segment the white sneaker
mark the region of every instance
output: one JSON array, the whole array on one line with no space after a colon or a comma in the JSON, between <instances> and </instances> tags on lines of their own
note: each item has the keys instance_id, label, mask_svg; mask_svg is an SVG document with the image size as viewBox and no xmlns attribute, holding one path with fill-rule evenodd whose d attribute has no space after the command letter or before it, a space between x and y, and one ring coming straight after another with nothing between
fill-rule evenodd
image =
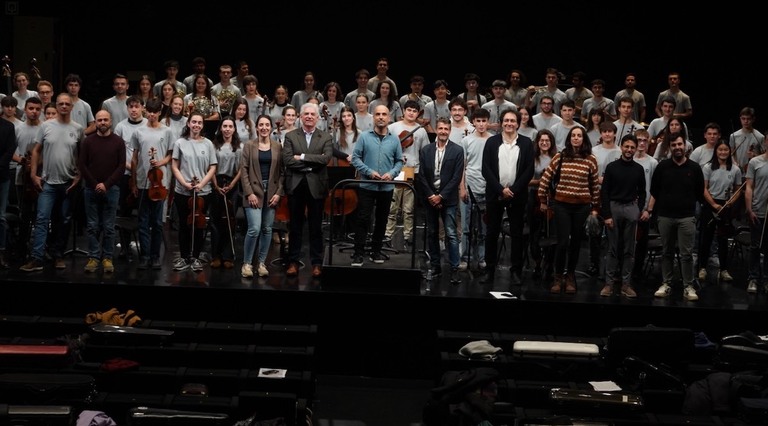
<instances>
[{"instance_id":1,"label":"white sneaker","mask_svg":"<svg viewBox=\"0 0 768 426\"><path fill-rule=\"evenodd\" d=\"M458 270L461 271L466 271L468 267L468 263L465 261L461 261L458 267Z\"/></svg>"},{"instance_id":2,"label":"white sneaker","mask_svg":"<svg viewBox=\"0 0 768 426\"><path fill-rule=\"evenodd\" d=\"M191 266L192 271L197 272L199 272L203 270L203 265L200 259L195 258L192 262L190 268Z\"/></svg>"},{"instance_id":3,"label":"white sneaker","mask_svg":"<svg viewBox=\"0 0 768 426\"><path fill-rule=\"evenodd\" d=\"M688 301L697 301L699 298L693 286L689 285L684 288L684 298Z\"/></svg>"},{"instance_id":4,"label":"white sneaker","mask_svg":"<svg viewBox=\"0 0 768 426\"><path fill-rule=\"evenodd\" d=\"M484 261L480 261L478 265L480 269L486 269L487 265L488 264Z\"/></svg>"},{"instance_id":5,"label":"white sneaker","mask_svg":"<svg viewBox=\"0 0 768 426\"><path fill-rule=\"evenodd\" d=\"M655 297L659 297L661 298L668 297L671 291L671 287L667 284L663 283L654 294Z\"/></svg>"},{"instance_id":6,"label":"white sneaker","mask_svg":"<svg viewBox=\"0 0 768 426\"><path fill-rule=\"evenodd\" d=\"M707 272L706 268L700 268L698 274L698 279L701 280L705 280L707 277Z\"/></svg>"},{"instance_id":7,"label":"white sneaker","mask_svg":"<svg viewBox=\"0 0 768 426\"><path fill-rule=\"evenodd\" d=\"M185 270L189 268L189 264L187 263L186 259L182 258L178 258L174 263L173 269L176 271L180 271Z\"/></svg>"},{"instance_id":8,"label":"white sneaker","mask_svg":"<svg viewBox=\"0 0 768 426\"><path fill-rule=\"evenodd\" d=\"M244 277L248 278L249 277L253 277L252 265L250 264L246 264L244 263L241 268L241 276Z\"/></svg>"},{"instance_id":9,"label":"white sneaker","mask_svg":"<svg viewBox=\"0 0 768 426\"><path fill-rule=\"evenodd\" d=\"M733 278L730 274L728 270L722 270L720 273L720 280L726 282L734 281L733 280Z\"/></svg>"},{"instance_id":10,"label":"white sneaker","mask_svg":"<svg viewBox=\"0 0 768 426\"><path fill-rule=\"evenodd\" d=\"M260 263L257 271L259 276L262 277L266 277L269 275L269 271L268 271L266 266L264 263Z\"/></svg>"},{"instance_id":11,"label":"white sneaker","mask_svg":"<svg viewBox=\"0 0 768 426\"><path fill-rule=\"evenodd\" d=\"M748 282L747 292L753 294L757 293L757 284L756 280L752 279Z\"/></svg>"}]
</instances>

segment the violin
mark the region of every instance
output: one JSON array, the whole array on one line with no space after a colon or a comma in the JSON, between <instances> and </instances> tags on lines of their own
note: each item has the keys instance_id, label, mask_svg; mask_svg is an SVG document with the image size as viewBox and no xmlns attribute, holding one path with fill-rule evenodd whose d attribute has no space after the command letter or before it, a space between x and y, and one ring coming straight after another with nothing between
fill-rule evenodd
<instances>
[{"instance_id":1,"label":"violin","mask_svg":"<svg viewBox=\"0 0 768 426\"><path fill-rule=\"evenodd\" d=\"M198 229L203 229L207 226L205 212L205 201L202 197L198 196L198 190L193 189L192 197L188 199L190 213L187 218L187 224ZM192 177L192 185L194 186L198 185L199 181L198 177Z\"/></svg>"},{"instance_id":2,"label":"violin","mask_svg":"<svg viewBox=\"0 0 768 426\"><path fill-rule=\"evenodd\" d=\"M282 139L282 121L277 121L275 124L275 133L276 141L282 145L283 144Z\"/></svg>"},{"instance_id":3,"label":"violin","mask_svg":"<svg viewBox=\"0 0 768 426\"><path fill-rule=\"evenodd\" d=\"M263 101L261 106L261 110L262 114L270 115L269 114L269 110L273 107L274 103L269 100L266 94L264 95L263 96Z\"/></svg>"},{"instance_id":4,"label":"violin","mask_svg":"<svg viewBox=\"0 0 768 426\"><path fill-rule=\"evenodd\" d=\"M162 201L168 196L168 190L163 184L163 170L159 167L151 167L147 174L148 182L148 198L153 201ZM149 151L150 161L155 160L156 148L152 147Z\"/></svg>"},{"instance_id":5,"label":"violin","mask_svg":"<svg viewBox=\"0 0 768 426\"><path fill-rule=\"evenodd\" d=\"M424 127L424 124L418 124L414 129L410 131L404 130L399 134L399 138L401 145L402 150L406 149L413 145L415 132ZM417 120L423 116L424 111L423 109L418 112Z\"/></svg>"}]
</instances>

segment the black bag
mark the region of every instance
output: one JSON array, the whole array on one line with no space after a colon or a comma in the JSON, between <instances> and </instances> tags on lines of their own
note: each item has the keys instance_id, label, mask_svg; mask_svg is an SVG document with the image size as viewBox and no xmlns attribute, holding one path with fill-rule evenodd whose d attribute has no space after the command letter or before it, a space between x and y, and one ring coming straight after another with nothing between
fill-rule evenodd
<instances>
[{"instance_id":1,"label":"black bag","mask_svg":"<svg viewBox=\"0 0 768 426\"><path fill-rule=\"evenodd\" d=\"M738 413L738 417L750 424L764 424L768 423L768 399L764 398L742 398L739 399L737 407Z\"/></svg>"},{"instance_id":2,"label":"black bag","mask_svg":"<svg viewBox=\"0 0 768 426\"><path fill-rule=\"evenodd\" d=\"M6 403L13 404L46 405L82 405L90 403L96 395L96 383L93 376L81 374L9 373L0 375L0 400Z\"/></svg>"}]
</instances>

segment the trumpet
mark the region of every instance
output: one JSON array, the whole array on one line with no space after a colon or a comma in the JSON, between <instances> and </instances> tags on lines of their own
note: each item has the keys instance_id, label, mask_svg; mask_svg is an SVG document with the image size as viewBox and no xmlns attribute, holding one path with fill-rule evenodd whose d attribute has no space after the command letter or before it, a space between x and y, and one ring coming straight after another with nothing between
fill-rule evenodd
<instances>
[{"instance_id":1,"label":"trumpet","mask_svg":"<svg viewBox=\"0 0 768 426\"><path fill-rule=\"evenodd\" d=\"M527 90L529 93L534 92L538 94L546 91L548 86L544 85L545 86L536 86L530 85L532 86L528 86Z\"/></svg>"}]
</instances>

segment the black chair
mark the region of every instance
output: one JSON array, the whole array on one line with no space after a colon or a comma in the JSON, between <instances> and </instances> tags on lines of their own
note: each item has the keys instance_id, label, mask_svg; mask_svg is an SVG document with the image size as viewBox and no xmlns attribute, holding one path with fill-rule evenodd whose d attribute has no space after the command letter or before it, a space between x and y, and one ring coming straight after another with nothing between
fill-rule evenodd
<instances>
[{"instance_id":1,"label":"black chair","mask_svg":"<svg viewBox=\"0 0 768 426\"><path fill-rule=\"evenodd\" d=\"M743 262L747 259L748 253L751 243L751 234L749 226L738 226L735 231L734 235L729 242L729 261L732 261L738 254ZM747 255L744 254L745 250L747 251Z\"/></svg>"}]
</instances>

